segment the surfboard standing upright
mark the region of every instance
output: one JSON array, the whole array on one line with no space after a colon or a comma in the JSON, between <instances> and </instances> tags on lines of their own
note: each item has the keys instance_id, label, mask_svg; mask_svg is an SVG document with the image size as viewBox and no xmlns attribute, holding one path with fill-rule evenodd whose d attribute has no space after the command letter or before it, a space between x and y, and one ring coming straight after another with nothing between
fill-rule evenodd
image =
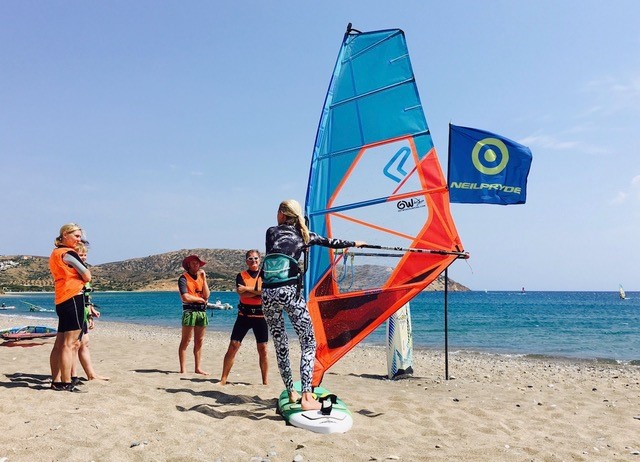
<instances>
[{"instance_id":1,"label":"surfboard standing upright","mask_svg":"<svg viewBox=\"0 0 640 462\"><path fill-rule=\"evenodd\" d=\"M347 252L316 246L310 248L306 265L305 290L313 322L317 345L313 384L317 387L330 367L390 316L424 289L457 258L467 258L450 212L447 184L437 157L418 92L403 31L396 29L367 32L356 31L349 25L339 52L320 119L311 163L305 208L311 230L323 236L367 241L370 248Z\"/></svg>"}]
</instances>

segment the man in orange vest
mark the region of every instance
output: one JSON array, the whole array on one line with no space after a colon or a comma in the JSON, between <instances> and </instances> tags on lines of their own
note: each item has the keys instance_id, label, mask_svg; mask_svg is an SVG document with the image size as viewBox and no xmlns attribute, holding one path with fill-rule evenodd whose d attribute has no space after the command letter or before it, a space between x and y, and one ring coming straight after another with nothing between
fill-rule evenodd
<instances>
[{"instance_id":1,"label":"man in orange vest","mask_svg":"<svg viewBox=\"0 0 640 462\"><path fill-rule=\"evenodd\" d=\"M267 357L268 329L262 310L261 298L262 290L262 281L259 275L260 263L260 254L258 250L253 249L246 252L246 259L247 269L237 275L236 280L237 292L240 298L240 303L238 307L238 315L232 331L230 343L223 362L223 369L220 384L225 385L242 341L249 330L253 330L256 340L263 385L268 385L268 361Z\"/></svg>"},{"instance_id":2,"label":"man in orange vest","mask_svg":"<svg viewBox=\"0 0 640 462\"><path fill-rule=\"evenodd\" d=\"M206 327L208 323L207 310L207 303L210 293L206 278L206 274L202 267L206 264L197 255L189 255L182 262L182 266L185 270L178 280L178 286L183 305L182 328L182 336L179 348L180 373L186 373L186 351L193 335L194 338L195 373L205 375L209 374L201 369L201 353Z\"/></svg>"}]
</instances>

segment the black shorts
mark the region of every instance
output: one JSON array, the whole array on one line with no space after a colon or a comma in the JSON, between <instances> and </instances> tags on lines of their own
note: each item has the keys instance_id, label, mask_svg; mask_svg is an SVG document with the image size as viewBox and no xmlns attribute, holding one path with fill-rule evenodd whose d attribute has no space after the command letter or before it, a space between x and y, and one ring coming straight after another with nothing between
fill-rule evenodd
<instances>
[{"instance_id":1,"label":"black shorts","mask_svg":"<svg viewBox=\"0 0 640 462\"><path fill-rule=\"evenodd\" d=\"M81 330L83 326L85 309L84 304L84 296L80 294L55 306L59 320L58 327L58 332L61 333L70 331Z\"/></svg>"},{"instance_id":2,"label":"black shorts","mask_svg":"<svg viewBox=\"0 0 640 462\"><path fill-rule=\"evenodd\" d=\"M252 316L238 315L231 334L231 340L241 342L244 338L249 330L253 329L257 344L258 343L268 343L268 327L265 318L262 316Z\"/></svg>"}]
</instances>

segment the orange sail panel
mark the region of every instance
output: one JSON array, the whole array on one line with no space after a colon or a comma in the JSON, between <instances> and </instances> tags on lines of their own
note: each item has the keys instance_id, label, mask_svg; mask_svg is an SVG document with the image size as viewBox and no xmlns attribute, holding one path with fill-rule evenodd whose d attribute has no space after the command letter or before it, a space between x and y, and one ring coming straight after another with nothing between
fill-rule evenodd
<instances>
[{"instance_id":1,"label":"orange sail panel","mask_svg":"<svg viewBox=\"0 0 640 462\"><path fill-rule=\"evenodd\" d=\"M464 251L450 212L448 191L418 94L403 31L397 29L360 33L349 27L342 43L321 116L311 164L305 209L311 230L323 236L353 240L363 240L384 250L352 249L347 252L316 246L310 248L306 266L305 290L318 344L313 383L319 385L325 371L396 311L433 282Z\"/></svg>"}]
</instances>

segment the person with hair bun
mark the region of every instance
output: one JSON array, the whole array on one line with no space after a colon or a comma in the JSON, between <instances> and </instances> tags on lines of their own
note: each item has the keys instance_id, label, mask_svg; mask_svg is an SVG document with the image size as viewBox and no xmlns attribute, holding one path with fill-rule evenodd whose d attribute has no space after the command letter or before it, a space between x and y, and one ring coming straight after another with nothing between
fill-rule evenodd
<instances>
[{"instance_id":1,"label":"person with hair bun","mask_svg":"<svg viewBox=\"0 0 640 462\"><path fill-rule=\"evenodd\" d=\"M263 311L274 343L279 371L288 392L290 402L300 402L303 410L321 409L321 405L312 395L312 377L315 359L316 342L309 310L301 290L301 274L298 263L303 251L314 245L335 248L360 247L367 244L362 241L350 241L326 238L309 231L306 225L300 204L291 198L280 203L277 214L277 226L270 227L266 233L266 250L262 270L262 299ZM289 347L284 320L284 311L286 311L300 341L301 351L300 368L302 397L295 391L289 356Z\"/></svg>"},{"instance_id":2,"label":"person with hair bun","mask_svg":"<svg viewBox=\"0 0 640 462\"><path fill-rule=\"evenodd\" d=\"M69 223L62 226L59 233L54 242L55 247L49 259L49 266L54 282L56 312L59 318L58 331L50 356L50 364L52 376L51 389L60 391L83 392L72 383L71 372L82 337L82 329L85 318L85 308L83 290L86 283L91 281L91 273L81 260L75 250L76 246L83 241L83 230L76 223Z\"/></svg>"}]
</instances>

